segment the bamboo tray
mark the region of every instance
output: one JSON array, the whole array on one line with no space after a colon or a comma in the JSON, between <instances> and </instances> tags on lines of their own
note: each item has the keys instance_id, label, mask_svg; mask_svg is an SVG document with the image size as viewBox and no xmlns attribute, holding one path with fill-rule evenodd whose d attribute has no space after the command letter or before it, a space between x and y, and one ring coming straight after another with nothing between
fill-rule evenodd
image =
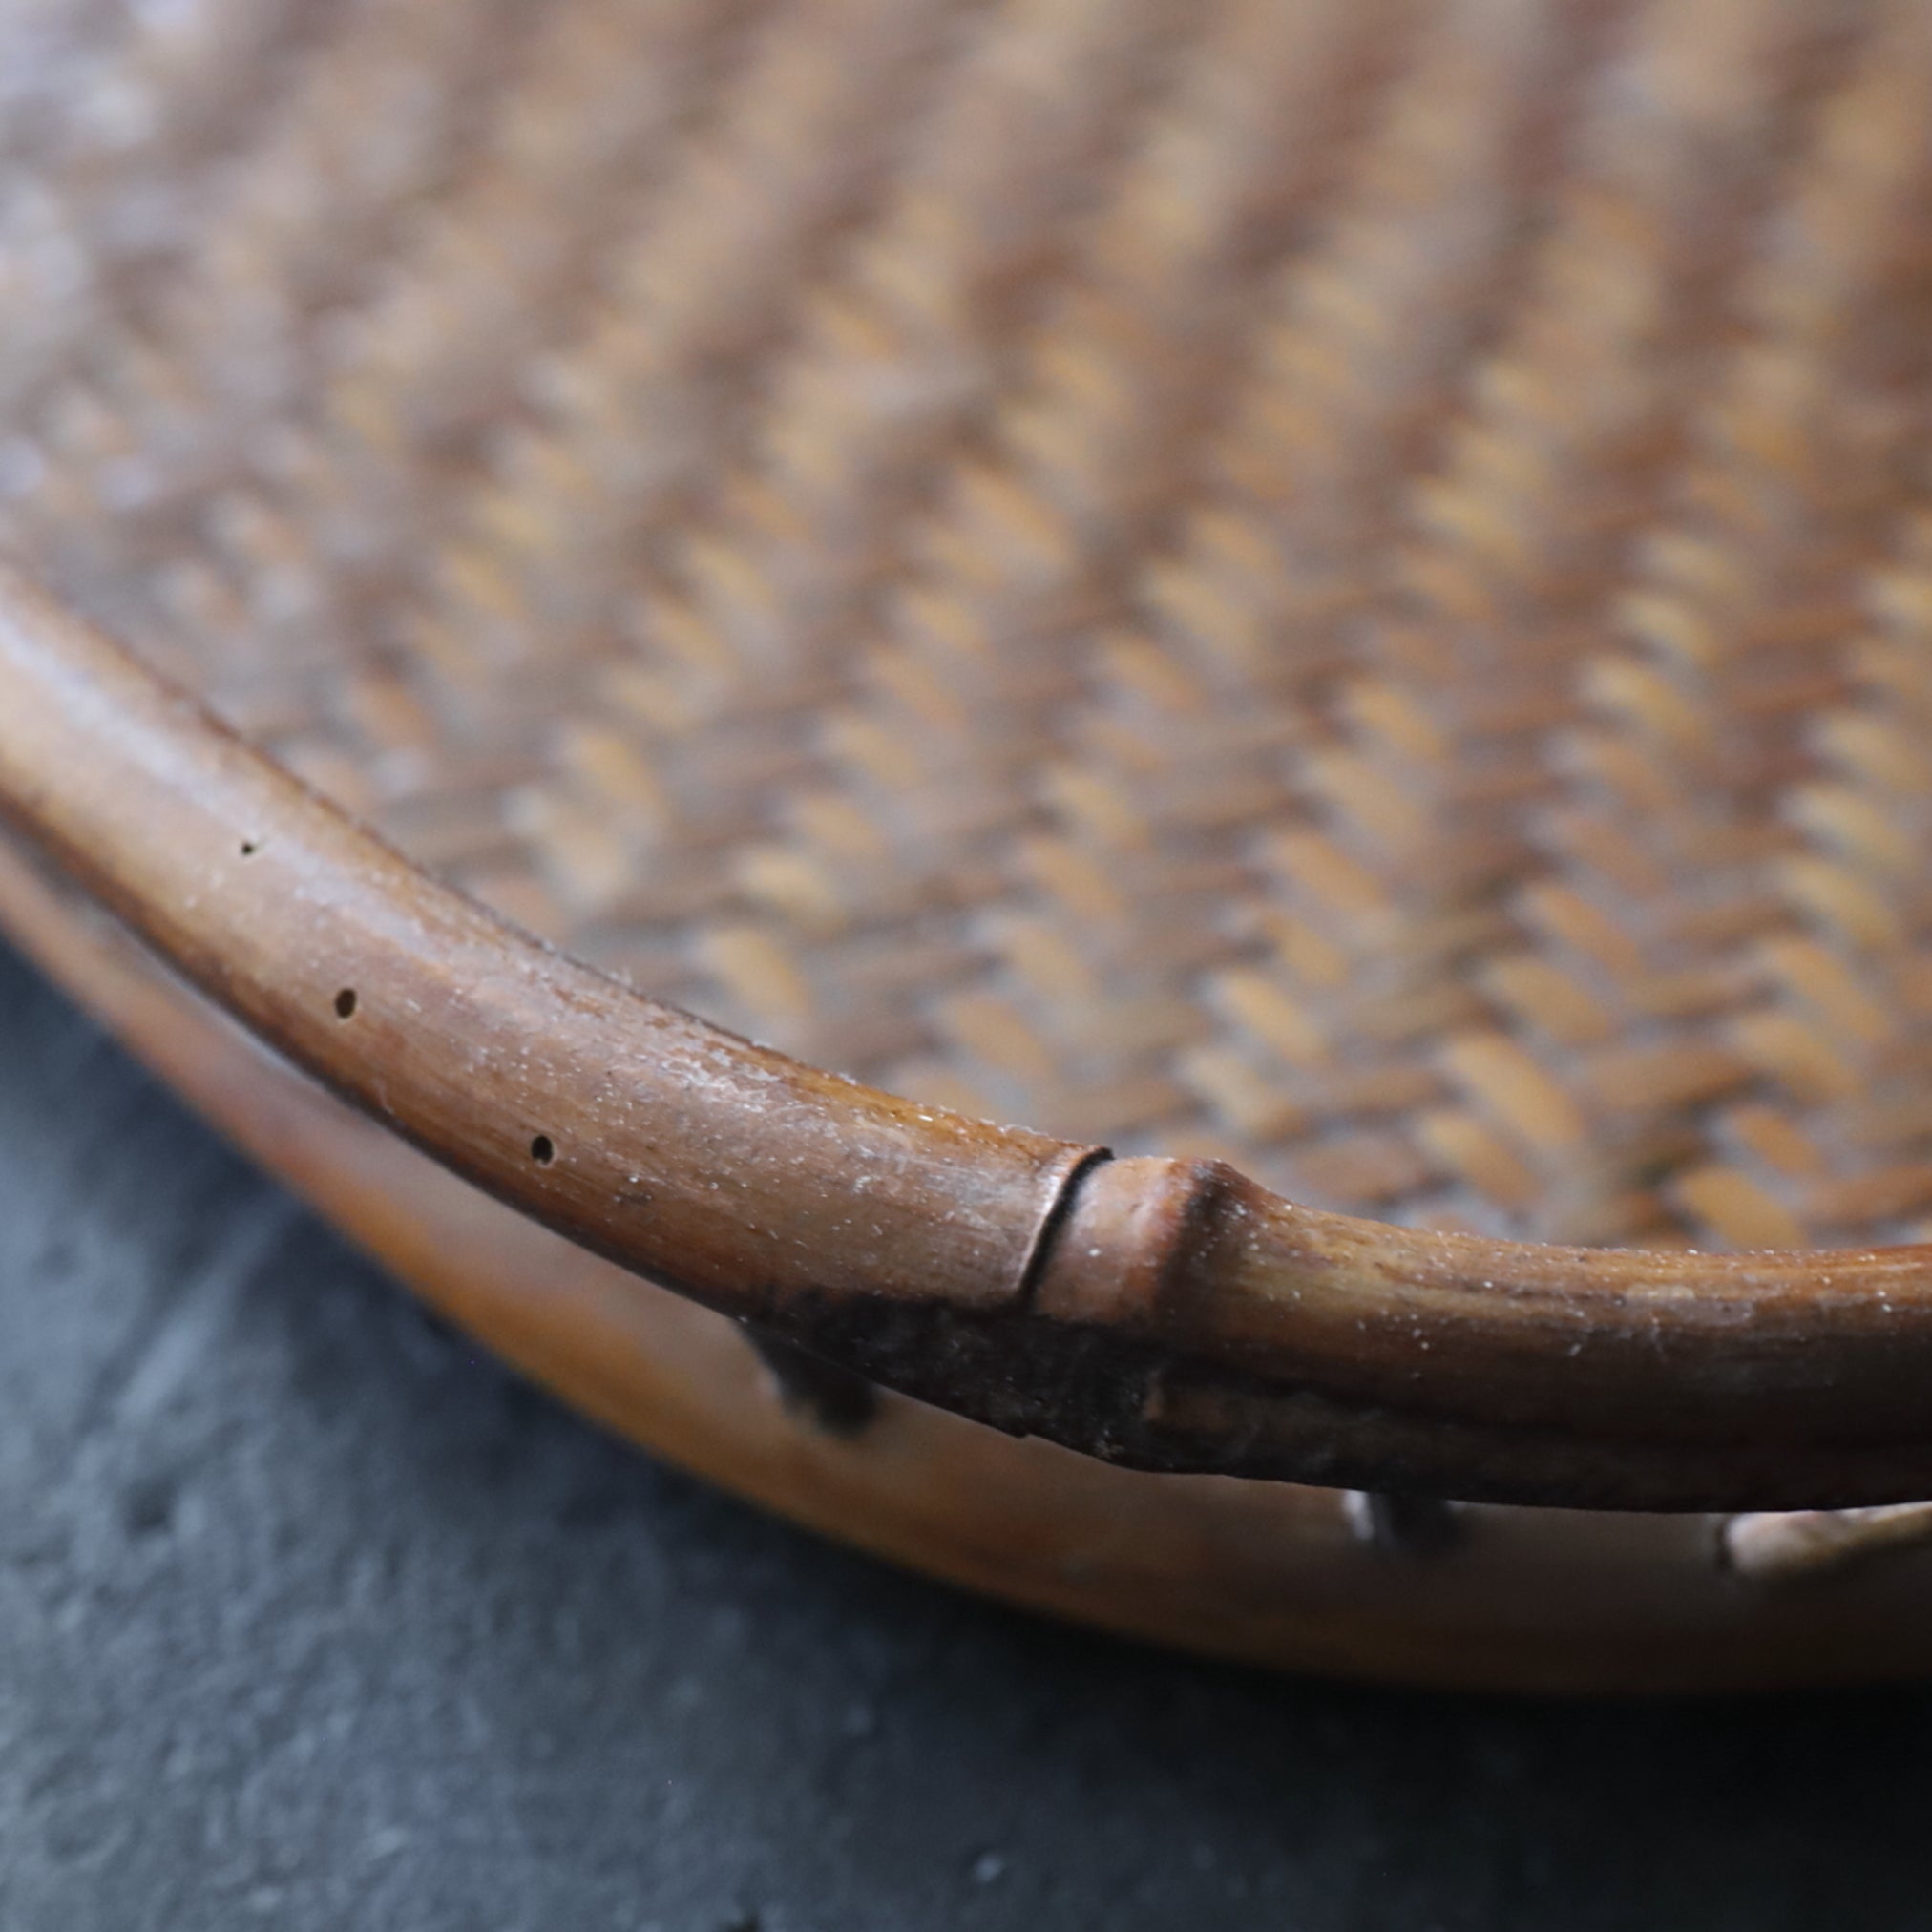
<instances>
[{"instance_id":1,"label":"bamboo tray","mask_svg":"<svg viewBox=\"0 0 1932 1932\"><path fill-rule=\"evenodd\" d=\"M640 1441L816 1527L1016 1602L1226 1655L1427 1682L1632 1689L1897 1675L1932 1665L1932 19L1915 5L1182 0L203 0L154 10L48 2L0 7L0 923L234 1136L508 1358Z\"/></svg>"}]
</instances>

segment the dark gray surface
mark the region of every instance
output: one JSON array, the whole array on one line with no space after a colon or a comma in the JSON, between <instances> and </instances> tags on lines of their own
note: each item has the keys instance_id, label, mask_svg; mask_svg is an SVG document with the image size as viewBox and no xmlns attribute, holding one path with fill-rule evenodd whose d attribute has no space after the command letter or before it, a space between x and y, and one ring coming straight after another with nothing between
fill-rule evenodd
<instances>
[{"instance_id":1,"label":"dark gray surface","mask_svg":"<svg viewBox=\"0 0 1932 1932\"><path fill-rule=\"evenodd\" d=\"M1932 1924L1924 1695L1617 1707L1438 1698L1269 1679L1136 1649L1000 1612L816 1544L601 1438L416 1313L408 1299L224 1148L12 957L0 953L0 1921L6 1932L243 1926L644 1932L1110 1928L1801 1927Z\"/></svg>"}]
</instances>

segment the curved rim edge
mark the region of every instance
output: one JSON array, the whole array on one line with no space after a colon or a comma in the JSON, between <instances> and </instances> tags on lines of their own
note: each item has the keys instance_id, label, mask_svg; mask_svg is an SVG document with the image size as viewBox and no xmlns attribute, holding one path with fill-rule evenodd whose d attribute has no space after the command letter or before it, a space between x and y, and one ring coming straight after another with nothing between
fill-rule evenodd
<instances>
[{"instance_id":1,"label":"curved rim edge","mask_svg":"<svg viewBox=\"0 0 1932 1932\"><path fill-rule=\"evenodd\" d=\"M1932 1425L1922 1392L1932 1361L1932 1248L1724 1255L1564 1249L1423 1232L1295 1208L1219 1166L1129 1158L926 1108L807 1066L626 990L438 884L15 574L0 574L0 812L188 979L298 1065L501 1201L647 1277L938 1405L1116 1461L1512 1502L1669 1509L1831 1506L1900 1501L1932 1492Z\"/></svg>"}]
</instances>

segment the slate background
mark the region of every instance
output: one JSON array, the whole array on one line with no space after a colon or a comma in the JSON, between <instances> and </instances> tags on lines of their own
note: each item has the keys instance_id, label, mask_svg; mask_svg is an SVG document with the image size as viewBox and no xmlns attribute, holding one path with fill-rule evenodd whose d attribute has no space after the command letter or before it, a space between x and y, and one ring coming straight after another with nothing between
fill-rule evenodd
<instances>
[{"instance_id":1,"label":"slate background","mask_svg":"<svg viewBox=\"0 0 1932 1932\"><path fill-rule=\"evenodd\" d=\"M1901 1693L1616 1706L1400 1694L1205 1667L994 1609L816 1543L616 1444L477 1355L228 1150L14 957L0 951L0 1932L123 1932L123 1928L542 1928L544 1932L1053 1932L1060 1928L1709 1928L1932 1926L1932 1697Z\"/></svg>"}]
</instances>

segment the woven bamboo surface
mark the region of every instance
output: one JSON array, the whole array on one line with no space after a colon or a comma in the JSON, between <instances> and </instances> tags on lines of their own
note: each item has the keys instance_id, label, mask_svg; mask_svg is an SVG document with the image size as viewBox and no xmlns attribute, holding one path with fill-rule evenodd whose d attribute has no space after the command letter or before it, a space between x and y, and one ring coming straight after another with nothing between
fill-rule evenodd
<instances>
[{"instance_id":1,"label":"woven bamboo surface","mask_svg":"<svg viewBox=\"0 0 1932 1932\"><path fill-rule=\"evenodd\" d=\"M1223 1155L1293 1199L1416 1223L1585 1242L1746 1246L1928 1238L1932 1206L1932 10L1766 0L1561 5L1548 0L9 0L0 6L0 544L434 872L632 983L818 1062L966 1111L1131 1150Z\"/></svg>"}]
</instances>

